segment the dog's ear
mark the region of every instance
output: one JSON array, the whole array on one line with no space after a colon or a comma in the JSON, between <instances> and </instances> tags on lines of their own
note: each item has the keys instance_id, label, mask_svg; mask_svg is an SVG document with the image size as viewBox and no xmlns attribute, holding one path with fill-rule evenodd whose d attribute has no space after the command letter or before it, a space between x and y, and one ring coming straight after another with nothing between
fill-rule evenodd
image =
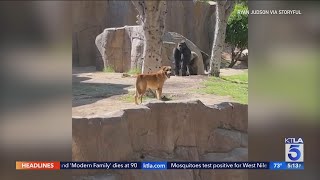
<instances>
[{"instance_id":1,"label":"dog's ear","mask_svg":"<svg viewBox=\"0 0 320 180\"><path fill-rule=\"evenodd\" d=\"M165 71L167 67L166 66L162 66L160 70Z\"/></svg>"}]
</instances>

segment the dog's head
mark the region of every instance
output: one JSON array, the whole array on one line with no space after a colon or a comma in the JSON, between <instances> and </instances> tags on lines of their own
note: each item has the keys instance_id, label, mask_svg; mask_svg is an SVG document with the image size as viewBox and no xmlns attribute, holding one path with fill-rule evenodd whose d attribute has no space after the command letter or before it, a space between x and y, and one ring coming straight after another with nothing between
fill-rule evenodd
<instances>
[{"instance_id":1,"label":"dog's head","mask_svg":"<svg viewBox=\"0 0 320 180\"><path fill-rule=\"evenodd\" d=\"M165 74L167 78L171 78L170 77L172 73L172 71L170 66L162 66L160 71L161 71Z\"/></svg>"}]
</instances>

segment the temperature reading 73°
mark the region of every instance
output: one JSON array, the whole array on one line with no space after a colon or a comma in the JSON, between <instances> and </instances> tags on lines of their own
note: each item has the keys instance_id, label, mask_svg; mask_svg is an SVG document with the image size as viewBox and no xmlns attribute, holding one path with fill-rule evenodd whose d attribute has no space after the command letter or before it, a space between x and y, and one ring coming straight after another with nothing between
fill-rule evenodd
<instances>
[{"instance_id":1,"label":"temperature reading 73\u00b0","mask_svg":"<svg viewBox=\"0 0 320 180\"><path fill-rule=\"evenodd\" d=\"M274 168L279 169L282 165L282 163L274 163Z\"/></svg>"}]
</instances>

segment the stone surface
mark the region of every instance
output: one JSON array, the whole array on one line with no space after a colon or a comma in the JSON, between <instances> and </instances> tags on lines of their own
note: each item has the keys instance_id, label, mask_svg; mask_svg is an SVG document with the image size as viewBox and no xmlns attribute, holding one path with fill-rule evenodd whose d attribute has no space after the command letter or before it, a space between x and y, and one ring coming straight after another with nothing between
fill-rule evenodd
<instances>
[{"instance_id":1,"label":"stone surface","mask_svg":"<svg viewBox=\"0 0 320 180\"><path fill-rule=\"evenodd\" d=\"M96 65L97 70L102 70L103 68L110 67L116 72L126 72L132 68L136 68L138 64L142 65L142 62L139 62L139 58L142 56L143 46L143 32L141 26L124 26L126 27L114 28L110 28L106 29L100 34L96 38L95 42L98 49L102 57L98 63Z\"/></svg>"},{"instance_id":2,"label":"stone surface","mask_svg":"<svg viewBox=\"0 0 320 180\"><path fill-rule=\"evenodd\" d=\"M240 147L241 143L241 133L238 131L234 131L223 129L217 128L214 132L213 137L209 139L209 143L211 144L210 150L209 148L208 151L213 152L228 152L235 148Z\"/></svg>"},{"instance_id":3,"label":"stone surface","mask_svg":"<svg viewBox=\"0 0 320 180\"><path fill-rule=\"evenodd\" d=\"M141 160L178 161L182 160L187 161L246 161L248 152L246 148L241 148L239 144L245 144L246 133L238 131L234 129L230 130L221 128L221 121L225 120L230 127L238 127L231 124L236 121L232 119L238 116L242 116L247 117L246 112L241 108L248 106L235 103L226 103L212 107L206 106L200 101L196 100L192 101L169 101L168 102L156 101L151 102L117 112L84 118L80 117L73 117L73 141L72 148L74 161L132 161ZM242 171L226 171L220 172L216 171L196 170L181 170L177 171L117 171L117 176L107 176L111 178L124 179L218 179L244 179L248 175ZM94 175L100 171L77 171L78 174L87 175ZM213 147L219 149L219 153L212 153ZM106 171L104 173L112 174L116 172ZM234 107L231 112L229 107Z\"/></svg>"},{"instance_id":4,"label":"stone surface","mask_svg":"<svg viewBox=\"0 0 320 180\"><path fill-rule=\"evenodd\" d=\"M204 155L200 157L201 161L223 162L228 161L247 161L248 159L248 149L246 148L235 148L229 152L219 153L210 153L204 154Z\"/></svg>"},{"instance_id":5,"label":"stone surface","mask_svg":"<svg viewBox=\"0 0 320 180\"><path fill-rule=\"evenodd\" d=\"M144 37L143 34L143 30L141 26L124 26L126 27L113 28L109 28L105 29L102 33L97 36L95 42L98 49L102 57L100 60L102 62L97 62L96 66L99 71L107 67L111 67L116 72L126 72L131 69L136 68L141 69L142 65L142 59L144 45L143 42ZM166 32L163 37L163 47L162 56L163 65L168 65L174 67L173 61L173 50L181 40L185 40L190 50L197 54L198 60L196 63L196 67L198 74L204 74L204 67L203 63L202 54L199 48L189 40L177 33L173 32Z\"/></svg>"},{"instance_id":6,"label":"stone surface","mask_svg":"<svg viewBox=\"0 0 320 180\"><path fill-rule=\"evenodd\" d=\"M194 147L177 146L174 151L175 157L179 159L181 159L187 161L199 161L199 158L198 154L197 149L198 148Z\"/></svg>"},{"instance_id":7,"label":"stone surface","mask_svg":"<svg viewBox=\"0 0 320 180\"><path fill-rule=\"evenodd\" d=\"M176 44L177 43L173 42L164 41L163 44L162 49L163 47L162 52L162 60L163 66L172 66L172 68L174 67L173 64L174 63L173 58L173 50L176 46Z\"/></svg>"},{"instance_id":8,"label":"stone surface","mask_svg":"<svg viewBox=\"0 0 320 180\"><path fill-rule=\"evenodd\" d=\"M230 161L248 161L248 148L236 148L232 150L229 157Z\"/></svg>"},{"instance_id":9,"label":"stone surface","mask_svg":"<svg viewBox=\"0 0 320 180\"><path fill-rule=\"evenodd\" d=\"M120 176L119 175L103 174L98 174L100 175L84 176L73 176L72 179L75 180L116 180L120 179Z\"/></svg>"},{"instance_id":10,"label":"stone surface","mask_svg":"<svg viewBox=\"0 0 320 180\"><path fill-rule=\"evenodd\" d=\"M73 126L74 133L73 134L73 148L77 149L77 153L73 154L73 160L78 161L99 161L103 159L110 161L122 161L128 159L133 151L132 148L126 120L119 116L117 117L103 118L97 117L93 117L89 119L85 118L81 119L77 119L79 124L77 126Z\"/></svg>"},{"instance_id":11,"label":"stone surface","mask_svg":"<svg viewBox=\"0 0 320 180\"><path fill-rule=\"evenodd\" d=\"M95 37L103 31L103 29L108 28L128 26L136 25L137 17L137 11L134 7L131 1L123 1L112 0L108 1L80 1L72 2L73 37L73 66L81 66L96 65L96 63L101 62L101 56L95 45ZM204 2L182 1L167 1L168 6L166 22L166 32L177 32L190 40L203 51L209 54L212 45L215 20L215 6Z\"/></svg>"},{"instance_id":12,"label":"stone surface","mask_svg":"<svg viewBox=\"0 0 320 180\"><path fill-rule=\"evenodd\" d=\"M180 170L176 171L172 170L169 170L165 171L129 171L122 175L121 180L128 180L126 179L135 180L178 180L194 180L193 175L193 170Z\"/></svg>"},{"instance_id":13,"label":"stone surface","mask_svg":"<svg viewBox=\"0 0 320 180\"><path fill-rule=\"evenodd\" d=\"M200 175L201 179L206 180L248 180L248 171L246 170L219 170L215 171L209 170L202 170L201 172L200 170Z\"/></svg>"},{"instance_id":14,"label":"stone surface","mask_svg":"<svg viewBox=\"0 0 320 180\"><path fill-rule=\"evenodd\" d=\"M248 128L248 122L247 124L248 114L248 106L243 106L239 104L233 104L226 102L227 103L222 103L216 106L219 109L223 108L224 110L228 112L229 113L223 113L221 120L220 118L220 123L219 127L224 129L237 130L246 133Z\"/></svg>"},{"instance_id":15,"label":"stone surface","mask_svg":"<svg viewBox=\"0 0 320 180\"><path fill-rule=\"evenodd\" d=\"M248 149L246 148L236 148L231 151L232 152L222 153L208 153L201 156L201 161L219 162L238 161L247 161L248 159ZM248 178L248 171L246 170L219 170L215 171L209 170L203 170L199 172L202 179L208 179L229 180L247 180Z\"/></svg>"},{"instance_id":16,"label":"stone surface","mask_svg":"<svg viewBox=\"0 0 320 180\"><path fill-rule=\"evenodd\" d=\"M107 1L94 1L96 2L88 1L76 1L78 2L72 1L72 18L73 28L72 26L73 36L72 40L73 42L73 65L78 66L88 66L96 64L96 59L99 58L99 54L96 47L95 48L94 42L96 37L104 28L109 23L108 18L108 13L105 8L108 4Z\"/></svg>"},{"instance_id":17,"label":"stone surface","mask_svg":"<svg viewBox=\"0 0 320 180\"><path fill-rule=\"evenodd\" d=\"M244 133L241 133L241 147L248 147L248 134Z\"/></svg>"}]
</instances>

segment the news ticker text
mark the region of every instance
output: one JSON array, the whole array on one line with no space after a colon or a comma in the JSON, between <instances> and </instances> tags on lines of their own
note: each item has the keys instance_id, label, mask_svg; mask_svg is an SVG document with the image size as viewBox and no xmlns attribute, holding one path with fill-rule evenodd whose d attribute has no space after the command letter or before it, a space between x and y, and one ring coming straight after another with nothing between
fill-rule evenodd
<instances>
[{"instance_id":1,"label":"news ticker text","mask_svg":"<svg viewBox=\"0 0 320 180\"><path fill-rule=\"evenodd\" d=\"M304 162L70 162L50 161L46 162L32 161L16 161L16 170L62 170L79 169L96 169L115 170L119 169L123 170L126 169L131 170L135 169L146 170L160 170L183 169L211 169L215 170L222 169L242 169L265 170L304 170Z\"/></svg>"}]
</instances>

